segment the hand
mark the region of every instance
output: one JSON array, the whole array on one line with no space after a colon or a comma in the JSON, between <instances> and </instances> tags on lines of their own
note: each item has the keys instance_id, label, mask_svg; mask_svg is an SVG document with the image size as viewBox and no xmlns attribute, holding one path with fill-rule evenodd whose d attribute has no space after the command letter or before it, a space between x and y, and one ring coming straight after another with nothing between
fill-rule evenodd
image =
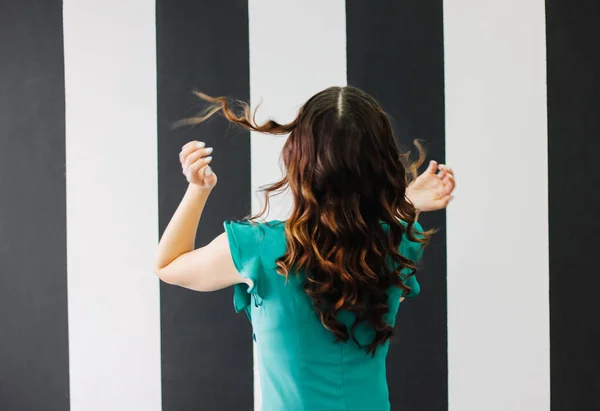
<instances>
[{"instance_id":1,"label":"hand","mask_svg":"<svg viewBox=\"0 0 600 411\"><path fill-rule=\"evenodd\" d=\"M209 165L212 160L212 156L208 156L213 152L213 148L205 148L205 142L191 141L182 147L179 157L182 167L182 171L190 184L194 184L203 189L210 190L217 184L217 177Z\"/></svg>"},{"instance_id":2,"label":"hand","mask_svg":"<svg viewBox=\"0 0 600 411\"><path fill-rule=\"evenodd\" d=\"M449 203L454 197L452 193L455 187L454 173L451 169L444 165L439 165L439 173L437 162L431 161L426 171L421 175L407 187L406 196L418 211L432 211L446 208Z\"/></svg>"}]
</instances>

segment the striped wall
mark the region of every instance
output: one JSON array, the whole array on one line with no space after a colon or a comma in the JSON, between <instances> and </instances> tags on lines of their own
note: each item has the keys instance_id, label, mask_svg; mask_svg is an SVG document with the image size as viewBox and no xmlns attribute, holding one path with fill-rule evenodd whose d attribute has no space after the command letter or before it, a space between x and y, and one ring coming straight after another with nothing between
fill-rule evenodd
<instances>
[{"instance_id":1,"label":"striped wall","mask_svg":"<svg viewBox=\"0 0 600 411\"><path fill-rule=\"evenodd\" d=\"M67 268L65 152L65 101L61 2L56 0L40 2L26 0L17 2L0 1L0 410L37 410L60 411L69 409L69 345L67 315Z\"/></svg>"},{"instance_id":2,"label":"striped wall","mask_svg":"<svg viewBox=\"0 0 600 411\"><path fill-rule=\"evenodd\" d=\"M248 4L244 1L215 2L208 0L182 1L161 0L156 3L157 62L158 78L158 140L159 230L163 231L180 201L187 184L181 172L178 155L184 143L192 139L205 141L208 146L214 147L214 168L219 176L219 183L205 209L196 244L202 247L223 231L222 222L227 219L238 219L250 212L250 141L248 132L229 128L224 120L212 121L196 129L171 130L173 122L200 110L197 98L190 92L196 88L215 96L221 94L244 100L249 99L248 50ZM204 294L196 293L161 283L160 311L161 325L162 404L164 410L235 410L248 409L253 400L253 386L251 328L245 316L238 316L232 309L232 290Z\"/></svg>"},{"instance_id":3,"label":"striped wall","mask_svg":"<svg viewBox=\"0 0 600 411\"><path fill-rule=\"evenodd\" d=\"M68 297L70 401L71 410L102 411L111 409L152 411L160 409L161 388L160 369L161 354L158 281L150 274L158 235L156 116L156 52L154 6L142 0L124 2L84 0L64 0L63 11L66 122L66 216Z\"/></svg>"},{"instance_id":4,"label":"striped wall","mask_svg":"<svg viewBox=\"0 0 600 411\"><path fill-rule=\"evenodd\" d=\"M253 191L281 176L279 154L284 138L250 134L216 118L199 127L172 130L171 123L201 109L192 89L262 103L258 118L289 121L306 98L329 85L355 85L376 96L392 116L399 143L408 148L415 137L424 140L431 157L451 165L460 179L455 200L447 211L423 216L423 225L440 229L426 253L421 271L422 295L402 308L387 367L393 410L586 411L600 409L599 335L595 294L600 287L595 252L600 224L594 154L599 151L600 61L596 56L600 7L591 0L518 1L514 0L409 2L341 0L249 0L97 1L85 0L0 2L0 411L208 410L260 409L262 403L248 320L232 311L231 290L199 294L160 283L151 271L156 243L186 188L176 153L192 138L212 145L219 183L206 207L196 244L203 245L222 232L222 220L238 219L261 208L261 200ZM292 202L284 195L272 207L270 218L285 218Z\"/></svg>"},{"instance_id":5,"label":"striped wall","mask_svg":"<svg viewBox=\"0 0 600 411\"><path fill-rule=\"evenodd\" d=\"M595 154L600 152L600 60L596 52L600 31L600 8L598 3L590 0L547 0L546 7L548 128L548 161L549 221L551 405L553 411L584 410L600 409L600 375L597 368L600 363L600 329L597 317L600 283L597 246L600 242L600 198L595 188L600 186L600 174L595 165Z\"/></svg>"},{"instance_id":6,"label":"striped wall","mask_svg":"<svg viewBox=\"0 0 600 411\"><path fill-rule=\"evenodd\" d=\"M448 163L454 165L461 177L455 203L447 210L448 228L448 398L450 411L484 409L491 411L510 410L548 410L550 403L548 265L548 147L546 104L544 6L542 1L525 2L506 0L484 3L473 0L456 0L444 4L445 83L446 87L446 153Z\"/></svg>"},{"instance_id":7,"label":"striped wall","mask_svg":"<svg viewBox=\"0 0 600 411\"><path fill-rule=\"evenodd\" d=\"M422 139L431 157L443 164L445 159L444 90L444 66L442 1L424 2L394 2L383 0L362 1L358 0L347 0L347 28L348 82L374 95L392 117L401 146L411 150L413 139ZM398 314L397 338L392 343L388 360L388 380L390 387L390 401L397 409L420 410L447 410L447 394L446 259L446 229L445 212L422 215L420 222L425 226L435 227L439 230L426 252L419 277L423 291L417 299L403 304Z\"/></svg>"},{"instance_id":8,"label":"striped wall","mask_svg":"<svg viewBox=\"0 0 600 411\"><path fill-rule=\"evenodd\" d=\"M299 107L316 92L333 85L346 85L346 66L345 43L346 39L345 4L344 0L307 0L300 2L289 0L270 1L258 0L249 0L249 31L251 103L255 106L262 102L257 121L264 121L271 117L281 122L292 122ZM282 172L279 155L284 142L284 138L251 133L251 176L253 192L263 186L273 182L282 176ZM285 219L292 206L291 196L288 194L272 198L268 219ZM259 410L262 403L260 392L259 370L255 371L255 409ZM254 195L251 209L253 214L259 212L264 204L262 196Z\"/></svg>"}]
</instances>

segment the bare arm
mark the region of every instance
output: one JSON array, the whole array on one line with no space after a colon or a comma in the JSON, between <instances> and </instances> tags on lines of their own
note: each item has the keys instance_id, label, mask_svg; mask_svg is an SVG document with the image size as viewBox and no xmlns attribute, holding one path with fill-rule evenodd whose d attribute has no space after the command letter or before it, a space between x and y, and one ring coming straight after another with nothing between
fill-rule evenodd
<instances>
[{"instance_id":1,"label":"bare arm","mask_svg":"<svg viewBox=\"0 0 600 411\"><path fill-rule=\"evenodd\" d=\"M434 211L446 208L453 197L452 195L456 185L453 170L444 165L438 165L435 161L431 161L427 170L423 173L407 187L406 196L410 202L414 205L418 212Z\"/></svg>"},{"instance_id":2,"label":"bare arm","mask_svg":"<svg viewBox=\"0 0 600 411\"><path fill-rule=\"evenodd\" d=\"M196 249L194 243L199 222L204 208L212 189L216 184L217 178L208 165L213 158L204 156L211 153L212 149L204 149L202 143L192 142L185 145L180 156L184 173L190 184L181 202L164 232L157 249L155 264L155 271L161 280L167 283L199 291L212 291L247 281L237 271L234 265L230 251L227 236L223 233L206 246Z\"/></svg>"},{"instance_id":3,"label":"bare arm","mask_svg":"<svg viewBox=\"0 0 600 411\"><path fill-rule=\"evenodd\" d=\"M453 170L445 165L438 165L436 161L431 161L426 171L424 172L414 181L407 187L406 194L407 199L414 205L417 211L416 220L419 218L420 212L440 210L446 208L453 198L453 193L456 185ZM405 297L401 297L400 302L404 301Z\"/></svg>"}]
</instances>

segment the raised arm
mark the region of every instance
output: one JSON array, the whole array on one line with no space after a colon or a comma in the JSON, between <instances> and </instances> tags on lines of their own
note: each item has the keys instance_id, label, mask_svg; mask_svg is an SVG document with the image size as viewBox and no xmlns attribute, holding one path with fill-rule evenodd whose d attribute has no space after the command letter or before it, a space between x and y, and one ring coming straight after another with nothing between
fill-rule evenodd
<instances>
[{"instance_id":1,"label":"raised arm","mask_svg":"<svg viewBox=\"0 0 600 411\"><path fill-rule=\"evenodd\" d=\"M431 161L426 171L422 174L407 187L406 196L419 212L433 211L443 209L447 207L449 203L454 197L452 194L456 185L453 170L444 165L438 165L436 161Z\"/></svg>"},{"instance_id":2,"label":"raised arm","mask_svg":"<svg viewBox=\"0 0 600 411\"><path fill-rule=\"evenodd\" d=\"M194 141L183 146L180 156L183 172L190 184L180 204L164 232L158 245L155 262L155 271L161 280L167 283L199 291L212 291L248 281L239 275L234 265L229 247L227 236L223 233L206 246L196 249L194 243L199 222L205 205L212 190L217 182L217 177L210 167L212 148L205 148L204 143Z\"/></svg>"}]
</instances>

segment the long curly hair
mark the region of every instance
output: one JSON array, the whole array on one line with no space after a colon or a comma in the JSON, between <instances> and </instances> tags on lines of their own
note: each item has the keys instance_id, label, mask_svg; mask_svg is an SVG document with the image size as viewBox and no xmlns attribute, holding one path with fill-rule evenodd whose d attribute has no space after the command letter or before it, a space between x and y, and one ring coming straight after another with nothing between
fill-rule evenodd
<instances>
[{"instance_id":1,"label":"long curly hair","mask_svg":"<svg viewBox=\"0 0 600 411\"><path fill-rule=\"evenodd\" d=\"M411 291L402 281L401 272L416 273L416 264L401 254L398 249L403 238L425 245L433 232L414 233L413 227L418 212L405 196L406 188L424 160L423 149L415 142L420 156L413 162L409 161L409 153L402 153L397 144L389 117L373 97L355 87L330 87L311 97L300 109L296 118L286 125L271 120L258 125L247 103L195 93L210 104L200 116L184 120L178 124L197 124L220 112L231 122L253 131L278 135L289 134L281 153L286 173L282 179L264 188L265 200L263 211L250 218L255 220L264 216L268 209L270 197L289 189L293 198L293 209L285 225L287 252L276 261L278 273L285 276L300 272L306 275L304 290L311 299L323 325L340 341L352 340L360 345L354 334L357 325L363 322L370 324L375 332L374 340L364 348L372 354L393 335L394 330L385 320L385 314L389 311L387 290L392 286ZM355 314L355 320L350 329L337 319L341 309Z\"/></svg>"}]
</instances>

